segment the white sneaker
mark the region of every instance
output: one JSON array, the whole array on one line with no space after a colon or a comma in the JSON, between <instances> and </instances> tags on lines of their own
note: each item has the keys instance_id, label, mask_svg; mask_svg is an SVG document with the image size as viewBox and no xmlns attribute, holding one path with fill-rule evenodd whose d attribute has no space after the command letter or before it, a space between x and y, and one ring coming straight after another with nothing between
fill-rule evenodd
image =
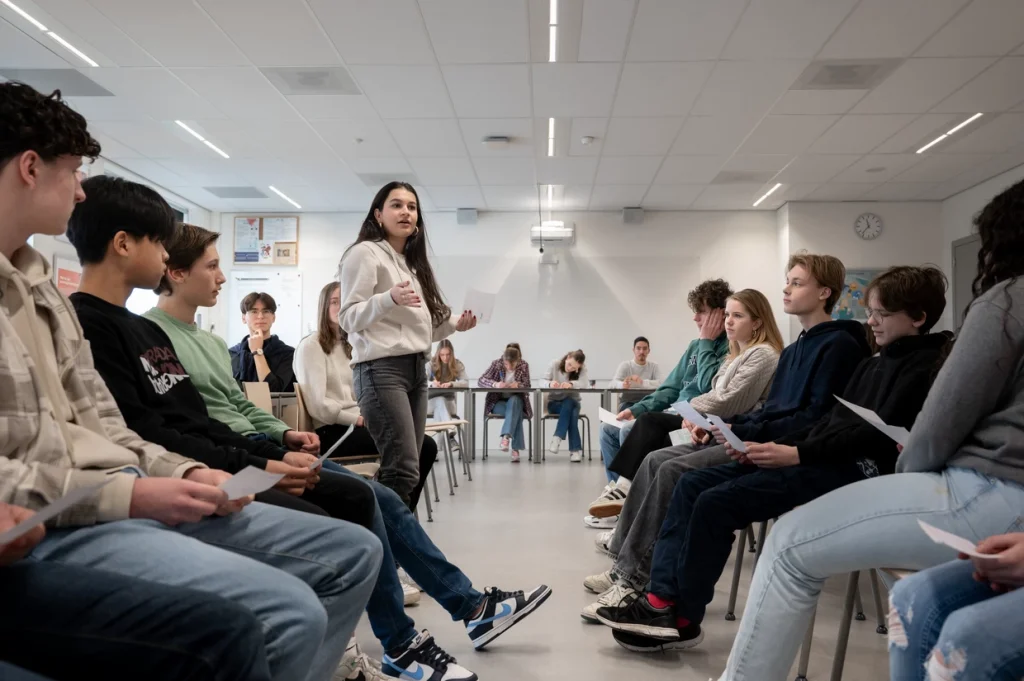
<instances>
[{"instance_id":1,"label":"white sneaker","mask_svg":"<svg viewBox=\"0 0 1024 681\"><path fill-rule=\"evenodd\" d=\"M583 458L582 455L582 451L576 450L578 451L570 451L570 462L577 463L581 463Z\"/></svg>"},{"instance_id":2,"label":"white sneaker","mask_svg":"<svg viewBox=\"0 0 1024 681\"><path fill-rule=\"evenodd\" d=\"M607 530L615 528L618 520L618 516L614 516L607 518L598 518L591 515L584 516L584 524L588 527L595 529L602 529Z\"/></svg>"},{"instance_id":3,"label":"white sneaker","mask_svg":"<svg viewBox=\"0 0 1024 681\"><path fill-rule=\"evenodd\" d=\"M548 449L549 452L553 454L558 454L562 440L557 437L553 437L550 442Z\"/></svg>"},{"instance_id":4,"label":"white sneaker","mask_svg":"<svg viewBox=\"0 0 1024 681\"><path fill-rule=\"evenodd\" d=\"M613 586L618 580L618 576L612 569L605 572L585 578L584 583L584 587L589 591L596 594L602 594Z\"/></svg>"},{"instance_id":5,"label":"white sneaker","mask_svg":"<svg viewBox=\"0 0 1024 681\"><path fill-rule=\"evenodd\" d=\"M398 567L397 571L399 578L402 583L410 586L414 588L419 592L424 592L424 589L417 584L408 574L403 567Z\"/></svg>"},{"instance_id":6,"label":"white sneaker","mask_svg":"<svg viewBox=\"0 0 1024 681\"><path fill-rule=\"evenodd\" d=\"M606 555L614 559L618 557L610 550L610 543L614 535L614 529L600 533L595 539L595 547L598 552Z\"/></svg>"},{"instance_id":7,"label":"white sneaker","mask_svg":"<svg viewBox=\"0 0 1024 681\"><path fill-rule=\"evenodd\" d=\"M581 618L587 622L598 623L597 610L602 607L618 607L636 594L635 590L626 584L615 583L608 590L601 594L596 602L585 607L581 612Z\"/></svg>"},{"instance_id":8,"label":"white sneaker","mask_svg":"<svg viewBox=\"0 0 1024 681\"><path fill-rule=\"evenodd\" d=\"M404 606L409 607L418 604L421 599L421 594L415 587L403 583L402 586Z\"/></svg>"},{"instance_id":9,"label":"white sneaker","mask_svg":"<svg viewBox=\"0 0 1024 681\"><path fill-rule=\"evenodd\" d=\"M626 499L631 483L623 478L620 478L612 487L606 487L600 496L593 502L589 505L589 514L601 518L615 516L619 515Z\"/></svg>"},{"instance_id":10,"label":"white sneaker","mask_svg":"<svg viewBox=\"0 0 1024 681\"><path fill-rule=\"evenodd\" d=\"M333 676L333 681L391 681L391 677L384 675L381 670L381 664L361 652L354 637L350 641L343 657Z\"/></svg>"},{"instance_id":11,"label":"white sneaker","mask_svg":"<svg viewBox=\"0 0 1024 681\"><path fill-rule=\"evenodd\" d=\"M516 450L512 450L510 457L511 463L520 463L520 452Z\"/></svg>"},{"instance_id":12,"label":"white sneaker","mask_svg":"<svg viewBox=\"0 0 1024 681\"><path fill-rule=\"evenodd\" d=\"M506 435L501 437L499 448L501 450L499 451L508 452L510 447L510 437Z\"/></svg>"}]
</instances>

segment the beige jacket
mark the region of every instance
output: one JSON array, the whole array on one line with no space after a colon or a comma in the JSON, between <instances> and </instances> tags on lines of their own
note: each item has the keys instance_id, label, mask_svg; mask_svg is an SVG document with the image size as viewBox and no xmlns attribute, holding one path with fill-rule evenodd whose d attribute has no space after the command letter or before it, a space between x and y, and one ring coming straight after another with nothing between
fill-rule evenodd
<instances>
[{"instance_id":1,"label":"beige jacket","mask_svg":"<svg viewBox=\"0 0 1024 681\"><path fill-rule=\"evenodd\" d=\"M28 245L16 251L12 261L0 254L0 501L39 510L72 490L106 480L108 473L118 473L115 481L105 486L96 496L60 514L51 525L78 526L128 518L136 470L152 476L178 477L199 464L146 441L127 428L115 402L94 367L89 345L69 303L53 283L47 261Z\"/></svg>"},{"instance_id":2,"label":"beige jacket","mask_svg":"<svg viewBox=\"0 0 1024 681\"><path fill-rule=\"evenodd\" d=\"M303 393L304 403L317 429L326 425L351 425L356 423L360 413L353 386L353 375L349 360L341 344L337 343L329 355L324 352L318 340L318 334L314 332L301 340L296 349L293 361L294 373Z\"/></svg>"}]
</instances>

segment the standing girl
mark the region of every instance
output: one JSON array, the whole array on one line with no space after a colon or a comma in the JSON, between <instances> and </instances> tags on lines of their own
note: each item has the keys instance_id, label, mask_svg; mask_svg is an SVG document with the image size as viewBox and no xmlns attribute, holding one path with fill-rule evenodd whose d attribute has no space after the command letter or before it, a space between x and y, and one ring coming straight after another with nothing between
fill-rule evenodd
<instances>
[{"instance_id":1,"label":"standing girl","mask_svg":"<svg viewBox=\"0 0 1024 681\"><path fill-rule=\"evenodd\" d=\"M566 392L550 392L547 406L548 412L559 416L555 432L548 449L551 453L556 454L563 440L568 436L571 462L582 462L582 445L578 422L581 403L580 393L570 390L574 388L583 388L589 385L583 350L575 350L568 353L560 359L553 361L546 372L544 377L548 387L566 389Z\"/></svg>"},{"instance_id":2,"label":"standing girl","mask_svg":"<svg viewBox=\"0 0 1024 681\"><path fill-rule=\"evenodd\" d=\"M443 299L427 257L427 241L417 193L410 184L392 181L377 192L355 243L347 249L340 262L340 327L347 333L352 347L354 385L360 411L382 457L380 482L392 488L407 504L419 478L418 457L424 434L427 406L426 357L432 342L474 327L477 321L468 310L456 319Z\"/></svg>"}]
</instances>

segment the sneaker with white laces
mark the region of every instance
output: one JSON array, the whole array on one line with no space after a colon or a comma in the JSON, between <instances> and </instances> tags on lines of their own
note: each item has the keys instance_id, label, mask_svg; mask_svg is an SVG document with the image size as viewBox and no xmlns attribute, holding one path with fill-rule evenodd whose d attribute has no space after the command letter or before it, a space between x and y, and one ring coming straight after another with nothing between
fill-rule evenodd
<instances>
[{"instance_id":1,"label":"sneaker with white laces","mask_svg":"<svg viewBox=\"0 0 1024 681\"><path fill-rule=\"evenodd\" d=\"M421 595L418 589L408 584L402 583L403 601L405 607L409 607L418 604L421 599Z\"/></svg>"},{"instance_id":2,"label":"sneaker with white laces","mask_svg":"<svg viewBox=\"0 0 1024 681\"><path fill-rule=\"evenodd\" d=\"M417 584L408 574L405 569L399 566L397 570L400 582L403 584L408 585L416 589L420 593L424 592L424 589Z\"/></svg>"},{"instance_id":3,"label":"sneaker with white laces","mask_svg":"<svg viewBox=\"0 0 1024 681\"><path fill-rule=\"evenodd\" d=\"M570 462L577 463L581 463L583 458L581 450L576 450L574 451L570 451Z\"/></svg>"},{"instance_id":4,"label":"sneaker with white laces","mask_svg":"<svg viewBox=\"0 0 1024 681\"><path fill-rule=\"evenodd\" d=\"M625 603L627 599L636 597L636 591L631 587L623 582L615 582L608 590L601 594L596 602L585 607L581 612L581 618L588 622L598 624L600 623L597 616L597 609L603 607L619 607Z\"/></svg>"},{"instance_id":5,"label":"sneaker with white laces","mask_svg":"<svg viewBox=\"0 0 1024 681\"><path fill-rule=\"evenodd\" d=\"M342 659L332 677L332 681L390 681L391 677L384 675L381 670L381 664L361 652L355 638L352 636Z\"/></svg>"},{"instance_id":6,"label":"sneaker with white laces","mask_svg":"<svg viewBox=\"0 0 1024 681\"><path fill-rule=\"evenodd\" d=\"M630 485L629 481L623 478L619 478L614 485L607 487L597 499L590 504L589 511L590 515L600 518L615 516L619 515L626 499Z\"/></svg>"},{"instance_id":7,"label":"sneaker with white laces","mask_svg":"<svg viewBox=\"0 0 1024 681\"><path fill-rule=\"evenodd\" d=\"M614 570L609 570L602 573L585 578L583 583L586 590L596 594L601 594L608 590L616 583L620 581L619 576Z\"/></svg>"},{"instance_id":8,"label":"sneaker with white laces","mask_svg":"<svg viewBox=\"0 0 1024 681\"><path fill-rule=\"evenodd\" d=\"M597 551L614 559L618 557L611 549L610 545L614 534L614 530L607 530L609 531L601 532L595 539L595 547Z\"/></svg>"},{"instance_id":9,"label":"sneaker with white laces","mask_svg":"<svg viewBox=\"0 0 1024 681\"><path fill-rule=\"evenodd\" d=\"M517 450L512 450L510 457L511 463L520 463L520 452Z\"/></svg>"},{"instance_id":10,"label":"sneaker with white laces","mask_svg":"<svg viewBox=\"0 0 1024 681\"><path fill-rule=\"evenodd\" d=\"M527 592L522 591L508 592L502 591L495 586L485 589L485 600L481 609L475 616L465 620L467 632L475 648L480 650L543 604L553 592L547 585L541 585Z\"/></svg>"},{"instance_id":11,"label":"sneaker with white laces","mask_svg":"<svg viewBox=\"0 0 1024 681\"><path fill-rule=\"evenodd\" d=\"M584 518L584 524L588 527L595 529L613 529L617 526L618 516L614 516L607 518L600 518L590 515L586 515Z\"/></svg>"},{"instance_id":12,"label":"sneaker with white laces","mask_svg":"<svg viewBox=\"0 0 1024 681\"><path fill-rule=\"evenodd\" d=\"M397 678L406 681L477 681L478 675L457 664L456 660L437 645L428 631L424 629L400 652L394 656L385 654L382 665L382 672L389 678Z\"/></svg>"},{"instance_id":13,"label":"sneaker with white laces","mask_svg":"<svg viewBox=\"0 0 1024 681\"><path fill-rule=\"evenodd\" d=\"M500 451L504 452L508 452L510 448L510 444L511 440L510 436L504 434L501 438L499 447Z\"/></svg>"},{"instance_id":14,"label":"sneaker with white laces","mask_svg":"<svg viewBox=\"0 0 1024 681\"><path fill-rule=\"evenodd\" d=\"M558 454L562 441L562 439L556 436L551 439L549 444L548 451L553 454Z\"/></svg>"}]
</instances>

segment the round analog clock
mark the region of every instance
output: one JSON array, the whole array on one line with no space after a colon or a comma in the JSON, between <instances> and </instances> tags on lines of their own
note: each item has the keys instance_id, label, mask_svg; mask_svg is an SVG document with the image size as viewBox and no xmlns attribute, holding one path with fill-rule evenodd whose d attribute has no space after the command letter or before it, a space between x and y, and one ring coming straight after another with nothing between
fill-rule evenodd
<instances>
[{"instance_id":1,"label":"round analog clock","mask_svg":"<svg viewBox=\"0 0 1024 681\"><path fill-rule=\"evenodd\" d=\"M865 213L857 217L854 224L854 229L858 236L865 240L872 240L880 236L883 230L883 224L880 217L872 213Z\"/></svg>"}]
</instances>

